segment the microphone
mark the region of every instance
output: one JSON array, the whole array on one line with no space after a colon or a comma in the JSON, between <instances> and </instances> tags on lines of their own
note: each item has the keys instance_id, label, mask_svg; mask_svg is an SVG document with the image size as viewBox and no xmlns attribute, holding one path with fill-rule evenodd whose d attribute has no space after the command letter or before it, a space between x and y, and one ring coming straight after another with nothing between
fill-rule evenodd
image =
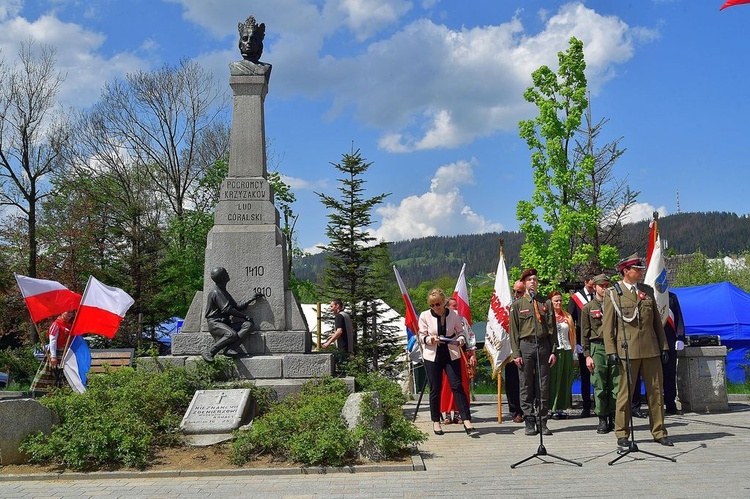
<instances>
[{"instance_id":1,"label":"microphone","mask_svg":"<svg viewBox=\"0 0 750 499\"><path fill-rule=\"evenodd\" d=\"M614 287L619 297L623 295L623 293L622 289L617 281L614 281L613 283L613 287Z\"/></svg>"}]
</instances>

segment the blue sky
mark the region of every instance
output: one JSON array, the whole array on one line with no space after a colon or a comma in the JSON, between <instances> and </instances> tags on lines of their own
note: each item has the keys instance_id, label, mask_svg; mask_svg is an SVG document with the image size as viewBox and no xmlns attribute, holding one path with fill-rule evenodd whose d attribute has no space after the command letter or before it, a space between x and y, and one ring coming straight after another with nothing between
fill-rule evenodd
<instances>
[{"instance_id":1,"label":"blue sky","mask_svg":"<svg viewBox=\"0 0 750 499\"><path fill-rule=\"evenodd\" d=\"M377 236L392 241L431 235L450 235L519 229L514 210L518 201L532 196L530 153L518 134L517 121L534 116L536 110L522 99L532 71L544 64L556 67L557 52L567 49L571 35L583 40L594 120L608 119L602 140L620 139L625 152L614 172L641 193L630 219L648 218L655 209L665 215L677 213L677 191L682 212L711 211L747 213L748 157L745 128L749 113L747 47L750 6L738 6L719 12L722 0L642 0L638 1L452 0L0 0L0 48L6 61L13 62L20 41L30 38L55 46L60 68L68 73L59 98L65 106L86 106L95 102L104 83L139 69L153 69L188 57L212 72L228 93L228 63L239 59L236 24L252 14L267 26L263 61L274 65L265 107L267 136L271 149L270 167L284 174L297 196L298 244L305 250L325 241L326 213L314 191L335 194L337 171L330 165L355 146L372 165L366 177L368 194L392 193L375 215L372 229Z\"/></svg>"}]
</instances>

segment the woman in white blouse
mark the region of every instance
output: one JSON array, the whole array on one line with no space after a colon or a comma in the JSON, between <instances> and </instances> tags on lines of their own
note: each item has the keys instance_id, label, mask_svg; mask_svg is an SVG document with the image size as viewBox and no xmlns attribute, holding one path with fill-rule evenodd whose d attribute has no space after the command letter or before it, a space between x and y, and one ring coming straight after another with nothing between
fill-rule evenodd
<instances>
[{"instance_id":1,"label":"woman in white blouse","mask_svg":"<svg viewBox=\"0 0 750 499\"><path fill-rule=\"evenodd\" d=\"M572 316L562 308L563 297L560 291L552 291L548 297L552 302L555 315L558 348L556 353L557 361L550 371L550 378L549 393L551 418L556 419L565 419L569 415L565 412L572 404L572 386L574 375L574 359L573 350L576 343L576 334Z\"/></svg>"},{"instance_id":2,"label":"woman in white blouse","mask_svg":"<svg viewBox=\"0 0 750 499\"><path fill-rule=\"evenodd\" d=\"M429 401L433 430L436 435L444 435L440 422L441 418L440 407L440 394L442 386L442 373L446 373L463 421L466 433L471 436L477 433L472 423L467 399L461 384L460 364L461 348L466 342L462 321L457 312L445 308L446 296L442 289L437 288L430 291L427 299L430 309L421 313L419 319L419 340L423 346L423 354L424 364L430 386Z\"/></svg>"}]
</instances>

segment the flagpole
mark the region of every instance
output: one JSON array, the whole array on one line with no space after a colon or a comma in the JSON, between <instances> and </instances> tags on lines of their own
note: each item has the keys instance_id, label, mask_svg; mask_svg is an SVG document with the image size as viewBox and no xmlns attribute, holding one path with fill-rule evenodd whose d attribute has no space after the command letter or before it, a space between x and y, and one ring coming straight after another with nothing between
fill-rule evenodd
<instances>
[{"instance_id":1,"label":"flagpole","mask_svg":"<svg viewBox=\"0 0 750 499\"><path fill-rule=\"evenodd\" d=\"M502 424L502 414L503 416L502 407L502 369L503 365L501 363L501 366L497 367L496 372L498 382L497 385L497 402L498 406L497 413L498 424ZM499 242L500 247L499 252L499 258L504 260L504 239L500 237Z\"/></svg>"},{"instance_id":2,"label":"flagpole","mask_svg":"<svg viewBox=\"0 0 750 499\"><path fill-rule=\"evenodd\" d=\"M65 357L71 341L72 332L75 330L75 325L78 320L79 315L77 312L70 329L63 352L62 359L59 366L64 367L63 364ZM92 276L90 275L79 305L79 311L81 305L84 301L86 297L89 290L89 286L91 282Z\"/></svg>"}]
</instances>

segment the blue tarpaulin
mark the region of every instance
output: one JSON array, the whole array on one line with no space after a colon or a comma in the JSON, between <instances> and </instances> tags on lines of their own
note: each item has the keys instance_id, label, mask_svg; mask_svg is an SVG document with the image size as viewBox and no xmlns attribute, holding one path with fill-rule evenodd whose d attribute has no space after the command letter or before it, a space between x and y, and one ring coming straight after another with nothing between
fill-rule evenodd
<instances>
[{"instance_id":1,"label":"blue tarpaulin","mask_svg":"<svg viewBox=\"0 0 750 499\"><path fill-rule=\"evenodd\" d=\"M721 344L727 347L726 371L728 380L737 383L746 382L744 365L750 364L747 354L750 349L750 294L728 282L723 283L681 288L670 288L676 294L679 300L685 324L686 335L718 335L721 339Z\"/></svg>"}]
</instances>

